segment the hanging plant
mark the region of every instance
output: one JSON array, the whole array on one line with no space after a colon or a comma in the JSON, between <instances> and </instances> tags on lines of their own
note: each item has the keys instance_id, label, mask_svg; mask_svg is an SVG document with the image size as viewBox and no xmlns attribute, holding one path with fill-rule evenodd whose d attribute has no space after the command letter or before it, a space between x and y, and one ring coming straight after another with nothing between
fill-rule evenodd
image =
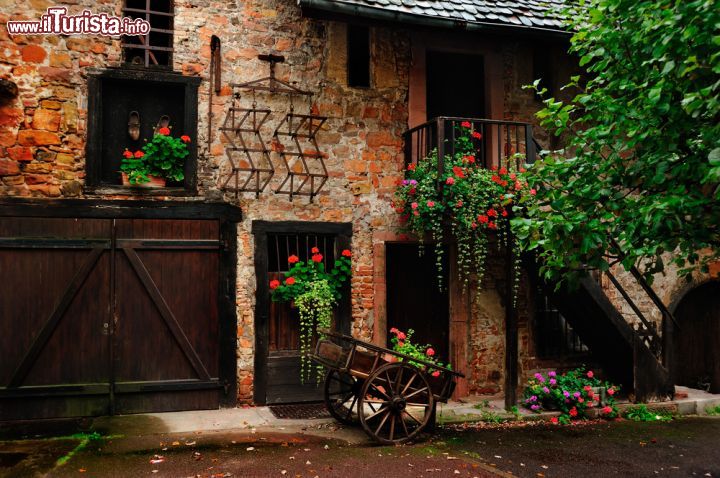
<instances>
[{"instance_id":1,"label":"hanging plant","mask_svg":"<svg viewBox=\"0 0 720 478\"><path fill-rule=\"evenodd\" d=\"M297 255L289 255L288 260L289 270L284 273L284 281L276 280L270 281L271 296L273 301L280 302L291 302L297 307L300 318L300 334L301 378L303 382L309 377L312 364L307 355L311 350L313 338L317 333L320 339L324 337L320 330L331 328L334 308L342 297L341 290L344 284L351 275L351 250L343 250L339 258L335 260L333 268L326 272L322 252L315 246L311 250L312 255L309 261L301 261ZM316 369L316 378L318 382L322 377L323 368L319 365Z\"/></svg>"},{"instance_id":2,"label":"hanging plant","mask_svg":"<svg viewBox=\"0 0 720 478\"><path fill-rule=\"evenodd\" d=\"M482 137L479 132L474 131L471 122L463 122L458 128L453 150L455 154L445 156L442 171L438 166L438 152L434 150L417 164L410 164L407 169L406 178L399 184L395 194L394 206L397 213L401 214L402 230L415 235L422 242L428 237L434 242L437 261L439 286L442 290L442 269L443 240L453 240L457 245L458 272L461 280L465 286L474 273L479 283L484 276L489 249L489 233L496 233L499 239L498 245L508 245L508 232L511 227L509 219L512 214L524 208L529 201L534 201L535 191L527 181L525 168L515 168L513 164L520 163L524 156L516 154L509 159L510 166L483 168L476 159L477 149L475 145ZM513 288L516 295L519 278L520 255L515 242L515 282Z\"/></svg>"}]
</instances>

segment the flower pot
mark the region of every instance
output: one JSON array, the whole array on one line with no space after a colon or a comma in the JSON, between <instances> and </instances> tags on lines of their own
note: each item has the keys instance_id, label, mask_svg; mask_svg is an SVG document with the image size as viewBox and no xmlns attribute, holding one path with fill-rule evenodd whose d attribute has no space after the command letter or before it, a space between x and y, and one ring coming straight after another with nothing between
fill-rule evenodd
<instances>
[{"instance_id":1,"label":"flower pot","mask_svg":"<svg viewBox=\"0 0 720 478\"><path fill-rule=\"evenodd\" d=\"M131 184L127 173L121 172L122 184L124 186L136 187L155 188L164 188L166 185L166 179L161 177L149 176L150 181L146 183Z\"/></svg>"}]
</instances>

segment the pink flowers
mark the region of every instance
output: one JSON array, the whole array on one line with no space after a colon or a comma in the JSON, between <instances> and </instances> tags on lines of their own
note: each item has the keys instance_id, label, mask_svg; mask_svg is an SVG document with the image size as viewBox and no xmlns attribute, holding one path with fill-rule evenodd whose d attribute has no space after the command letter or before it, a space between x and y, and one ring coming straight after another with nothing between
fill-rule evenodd
<instances>
[{"instance_id":1,"label":"pink flowers","mask_svg":"<svg viewBox=\"0 0 720 478\"><path fill-rule=\"evenodd\" d=\"M411 208L414 210L418 208L418 204L417 202L413 202L412 204L411 202Z\"/></svg>"},{"instance_id":2,"label":"pink flowers","mask_svg":"<svg viewBox=\"0 0 720 478\"><path fill-rule=\"evenodd\" d=\"M428 348L426 351L426 355L431 357L435 355L435 352L433 348Z\"/></svg>"},{"instance_id":3,"label":"pink flowers","mask_svg":"<svg viewBox=\"0 0 720 478\"><path fill-rule=\"evenodd\" d=\"M588 378L593 378L594 376L594 375L593 371L588 371L586 375L587 375Z\"/></svg>"},{"instance_id":4,"label":"pink flowers","mask_svg":"<svg viewBox=\"0 0 720 478\"><path fill-rule=\"evenodd\" d=\"M615 390L613 388L609 388L608 390L607 388L607 394L611 396L615 394Z\"/></svg>"},{"instance_id":5,"label":"pink flowers","mask_svg":"<svg viewBox=\"0 0 720 478\"><path fill-rule=\"evenodd\" d=\"M431 208L435 206L435 202L430 200L426 202L427 206L427 207Z\"/></svg>"},{"instance_id":6,"label":"pink flowers","mask_svg":"<svg viewBox=\"0 0 720 478\"><path fill-rule=\"evenodd\" d=\"M613 411L612 407L608 406L606 406L601 409L601 412L606 415L609 414L611 414Z\"/></svg>"},{"instance_id":7,"label":"pink flowers","mask_svg":"<svg viewBox=\"0 0 720 478\"><path fill-rule=\"evenodd\" d=\"M453 185L455 181L453 177L447 177L446 182L447 185Z\"/></svg>"},{"instance_id":8,"label":"pink flowers","mask_svg":"<svg viewBox=\"0 0 720 478\"><path fill-rule=\"evenodd\" d=\"M530 189L530 195L535 196L537 193L536 189L532 188L534 189Z\"/></svg>"}]
</instances>

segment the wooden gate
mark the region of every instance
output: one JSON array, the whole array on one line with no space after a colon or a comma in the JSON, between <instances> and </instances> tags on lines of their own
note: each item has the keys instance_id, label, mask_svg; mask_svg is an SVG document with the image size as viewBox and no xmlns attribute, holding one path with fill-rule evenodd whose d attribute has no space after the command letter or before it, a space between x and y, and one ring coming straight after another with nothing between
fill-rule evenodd
<instances>
[{"instance_id":1,"label":"wooden gate","mask_svg":"<svg viewBox=\"0 0 720 478\"><path fill-rule=\"evenodd\" d=\"M9 420L212 408L234 401L234 340L235 318L232 296L234 269L227 268L224 258L235 253L228 250L227 237L234 237L219 219L132 218L144 209L118 208L92 212L104 217L45 217L9 216L16 208L0 208L0 264L3 283L0 289L0 408L0 419ZM165 214L174 217L190 216L188 208L173 208ZM61 215L78 212L62 208Z\"/></svg>"}]
</instances>

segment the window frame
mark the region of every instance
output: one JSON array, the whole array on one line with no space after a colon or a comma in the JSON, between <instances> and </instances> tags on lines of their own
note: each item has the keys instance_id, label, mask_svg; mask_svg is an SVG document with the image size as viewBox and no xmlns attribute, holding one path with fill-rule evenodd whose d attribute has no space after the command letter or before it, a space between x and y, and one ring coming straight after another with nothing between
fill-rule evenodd
<instances>
[{"instance_id":1,"label":"window frame","mask_svg":"<svg viewBox=\"0 0 720 478\"><path fill-rule=\"evenodd\" d=\"M121 41L122 59L123 66L134 68L149 68L168 69L172 70L173 66L174 40L174 32L175 4L174 0L168 0L168 12L153 10L151 7L152 0L145 0L145 8L136 8L127 6L127 0L123 0L122 12L124 16L143 19L152 25L150 31L145 35L138 36L141 44L124 42L127 37L123 36ZM143 65L134 65L126 60L126 54L129 49L136 50L143 50L144 54ZM152 45L150 41L153 32L169 35L169 42L170 46ZM153 25L152 16L160 16L169 17L169 28L160 28ZM151 58L154 52L163 52L167 54L167 64L152 63Z\"/></svg>"}]
</instances>

